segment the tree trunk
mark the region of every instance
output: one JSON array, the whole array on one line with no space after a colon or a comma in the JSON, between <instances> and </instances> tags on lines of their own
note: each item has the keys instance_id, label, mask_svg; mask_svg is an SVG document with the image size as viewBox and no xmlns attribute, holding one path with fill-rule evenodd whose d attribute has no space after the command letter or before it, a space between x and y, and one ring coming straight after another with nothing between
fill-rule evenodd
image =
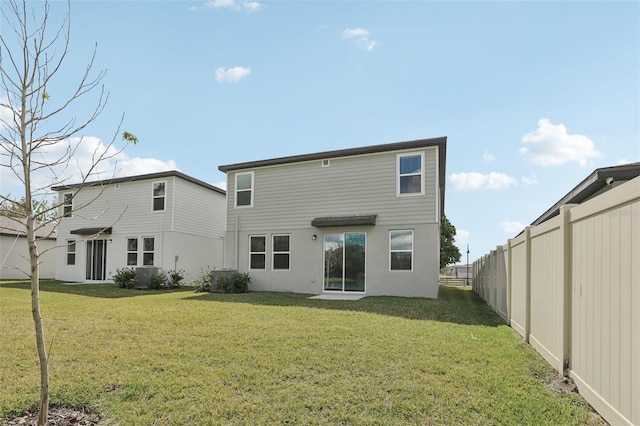
<instances>
[{"instance_id":1,"label":"tree trunk","mask_svg":"<svg viewBox=\"0 0 640 426\"><path fill-rule=\"evenodd\" d=\"M38 422L38 426L44 426L47 424L49 404L49 384L48 357L45 343L43 323L40 308L39 258L39 254L35 238L33 214L27 217L27 239L29 247L31 274L31 296L32 314L35 328L37 349L39 361L40 371L41 390Z\"/></svg>"}]
</instances>

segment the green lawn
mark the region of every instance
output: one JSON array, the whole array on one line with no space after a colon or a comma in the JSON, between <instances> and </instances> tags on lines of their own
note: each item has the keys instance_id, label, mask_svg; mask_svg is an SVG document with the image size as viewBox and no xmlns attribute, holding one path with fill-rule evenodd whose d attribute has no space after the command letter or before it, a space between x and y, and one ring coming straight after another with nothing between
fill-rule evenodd
<instances>
[{"instance_id":1,"label":"green lawn","mask_svg":"<svg viewBox=\"0 0 640 426\"><path fill-rule=\"evenodd\" d=\"M326 424L379 425L600 424L590 408L577 394L557 394L546 385L553 373L549 366L468 289L441 287L439 300L369 297L356 302L313 300L302 294L254 293L235 295L197 294L185 289L169 292L124 290L112 285L69 285L43 281L41 298L47 341L51 343L51 403L88 406L101 413L105 425L189 425ZM0 282L0 424L37 404L39 380L27 283Z\"/></svg>"}]
</instances>

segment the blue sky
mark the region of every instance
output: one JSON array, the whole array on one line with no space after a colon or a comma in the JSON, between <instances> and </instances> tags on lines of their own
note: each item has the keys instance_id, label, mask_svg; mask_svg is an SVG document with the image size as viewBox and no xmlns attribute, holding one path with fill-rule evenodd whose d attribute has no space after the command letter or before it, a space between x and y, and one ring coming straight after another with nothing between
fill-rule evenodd
<instances>
[{"instance_id":1,"label":"blue sky","mask_svg":"<svg viewBox=\"0 0 640 426\"><path fill-rule=\"evenodd\" d=\"M63 71L50 87L51 103L77 80L97 43L96 70L108 70L103 82L111 97L102 116L83 133L90 141L110 141L122 114L126 113L123 127L141 140L118 157L119 177L173 168L210 183L219 184L225 180L217 165L337 149L442 136L448 136L446 214L458 230L457 242L463 253L469 243L471 260L506 242L598 167L640 161L640 4L636 2L464 2L300 1L252 2L217 0L209 2L174 1L71 1L71 47ZM66 2L53 1L51 25L64 15ZM69 113L82 117L95 97L88 96ZM2 193L11 191L14 180L2 170Z\"/></svg>"}]
</instances>

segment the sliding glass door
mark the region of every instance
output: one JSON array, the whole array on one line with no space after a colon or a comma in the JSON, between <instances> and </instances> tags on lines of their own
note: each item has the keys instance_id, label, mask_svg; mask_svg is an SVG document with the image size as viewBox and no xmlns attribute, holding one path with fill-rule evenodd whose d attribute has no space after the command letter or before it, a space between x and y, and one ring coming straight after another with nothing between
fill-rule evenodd
<instances>
[{"instance_id":1,"label":"sliding glass door","mask_svg":"<svg viewBox=\"0 0 640 426\"><path fill-rule=\"evenodd\" d=\"M107 243L107 240L88 240L86 243L87 250L86 251L86 280L105 280Z\"/></svg>"},{"instance_id":2,"label":"sliding glass door","mask_svg":"<svg viewBox=\"0 0 640 426\"><path fill-rule=\"evenodd\" d=\"M366 233L343 233L339 234L324 234L324 291L330 291L357 292L364 292L365 288Z\"/></svg>"}]
</instances>

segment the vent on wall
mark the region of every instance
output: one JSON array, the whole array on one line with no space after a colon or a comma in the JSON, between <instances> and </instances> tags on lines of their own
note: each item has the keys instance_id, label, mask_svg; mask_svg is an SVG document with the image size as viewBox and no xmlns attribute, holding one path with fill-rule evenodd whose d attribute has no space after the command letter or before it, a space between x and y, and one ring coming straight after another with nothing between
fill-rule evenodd
<instances>
[{"instance_id":1,"label":"vent on wall","mask_svg":"<svg viewBox=\"0 0 640 426\"><path fill-rule=\"evenodd\" d=\"M120 184L118 183L117 183L114 185L114 189L117 190L121 189L120 188Z\"/></svg>"},{"instance_id":2,"label":"vent on wall","mask_svg":"<svg viewBox=\"0 0 640 426\"><path fill-rule=\"evenodd\" d=\"M328 159L323 159L322 162L322 167L329 167L330 165L330 160Z\"/></svg>"}]
</instances>

